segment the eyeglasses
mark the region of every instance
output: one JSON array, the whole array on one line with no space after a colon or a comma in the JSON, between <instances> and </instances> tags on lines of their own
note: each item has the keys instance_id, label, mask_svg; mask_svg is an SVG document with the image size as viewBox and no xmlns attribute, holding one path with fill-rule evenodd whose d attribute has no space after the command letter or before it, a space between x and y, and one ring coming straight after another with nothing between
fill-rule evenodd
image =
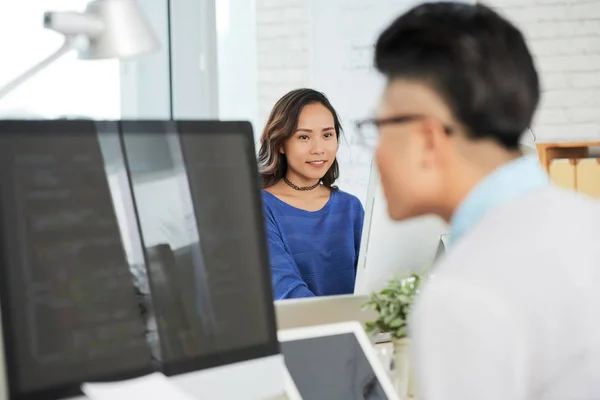
<instances>
[{"instance_id":1,"label":"eyeglasses","mask_svg":"<svg viewBox=\"0 0 600 400\"><path fill-rule=\"evenodd\" d=\"M430 116L414 114L415 115L409 115L378 119L374 118L356 121L355 126L357 134L357 145L368 148L373 148L377 145L379 137L379 129L383 126L393 124L400 124L414 122L428 118L432 118ZM451 126L443 124L444 132L449 135L453 133L454 130Z\"/></svg>"}]
</instances>

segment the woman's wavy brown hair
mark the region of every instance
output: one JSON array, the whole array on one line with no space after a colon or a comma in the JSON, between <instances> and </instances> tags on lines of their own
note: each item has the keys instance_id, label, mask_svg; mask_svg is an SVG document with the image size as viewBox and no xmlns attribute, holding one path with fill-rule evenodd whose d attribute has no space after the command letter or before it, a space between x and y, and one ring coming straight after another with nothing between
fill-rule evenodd
<instances>
[{"instance_id":1,"label":"woman's wavy brown hair","mask_svg":"<svg viewBox=\"0 0 600 400\"><path fill-rule=\"evenodd\" d=\"M291 91L278 100L271 112L260 138L260 147L258 155L258 165L260 176L261 189L271 187L286 175L288 166L285 154L279 152L283 145L296 131L300 114L304 106L314 103L319 103L326 107L333 115L336 134L338 141L342 130L341 124L337 113L324 94L312 89L303 88ZM323 185L334 190L338 189L333 185L339 176L339 165L335 159L330 168L320 181Z\"/></svg>"}]
</instances>

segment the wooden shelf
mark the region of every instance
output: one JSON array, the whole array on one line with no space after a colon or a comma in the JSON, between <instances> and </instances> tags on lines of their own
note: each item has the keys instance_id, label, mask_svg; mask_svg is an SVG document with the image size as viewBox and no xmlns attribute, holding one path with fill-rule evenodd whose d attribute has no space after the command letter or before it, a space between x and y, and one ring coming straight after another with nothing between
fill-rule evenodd
<instances>
[{"instance_id":1,"label":"wooden shelf","mask_svg":"<svg viewBox=\"0 0 600 400\"><path fill-rule=\"evenodd\" d=\"M537 148L540 161L543 167L549 172L552 161L556 159L581 159L589 157L589 147L600 147L600 141L596 141L594 142L554 142L536 143Z\"/></svg>"},{"instance_id":2,"label":"wooden shelf","mask_svg":"<svg viewBox=\"0 0 600 400\"><path fill-rule=\"evenodd\" d=\"M542 165L548 173L552 181L559 186L569 189L575 190L586 195L600 199L600 158L596 158L590 157L590 147L600 147L600 142L562 142L558 143L537 143L536 145L540 161Z\"/></svg>"}]
</instances>

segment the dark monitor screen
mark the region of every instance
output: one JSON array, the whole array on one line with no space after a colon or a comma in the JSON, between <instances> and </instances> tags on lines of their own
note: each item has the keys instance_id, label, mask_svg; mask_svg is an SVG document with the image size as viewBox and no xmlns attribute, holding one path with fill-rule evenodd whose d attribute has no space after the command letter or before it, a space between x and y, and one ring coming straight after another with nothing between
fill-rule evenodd
<instances>
[{"instance_id":1,"label":"dark monitor screen","mask_svg":"<svg viewBox=\"0 0 600 400\"><path fill-rule=\"evenodd\" d=\"M148 278L161 345L161 359L166 374L173 374L279 353L271 290L269 261L264 236L265 231L251 124L239 122L190 121L164 122L159 130L155 122L123 122L124 148L128 154L132 145L143 143L143 137L150 141L153 135L167 133L167 143L172 155L173 170L150 178L143 165L130 166L133 193L140 223L140 229L148 257Z\"/></svg>"},{"instance_id":2,"label":"dark monitor screen","mask_svg":"<svg viewBox=\"0 0 600 400\"><path fill-rule=\"evenodd\" d=\"M10 398L19 399L53 399L78 394L81 382L126 379L159 369L170 375L278 353L261 203L251 126L244 123L139 121L116 122L64 121L0 121L0 301ZM141 156L144 144L167 143L173 159L159 167Z\"/></svg>"},{"instance_id":3,"label":"dark monitor screen","mask_svg":"<svg viewBox=\"0 0 600 400\"><path fill-rule=\"evenodd\" d=\"M92 378L103 379L126 375L131 376L152 371L152 360L146 339L144 322L140 313L108 181L106 167L96 129L91 121L36 121L22 122L1 121L0 126L0 214L1 226L0 277L3 330L11 399L50 398L78 392L79 383Z\"/></svg>"}]
</instances>

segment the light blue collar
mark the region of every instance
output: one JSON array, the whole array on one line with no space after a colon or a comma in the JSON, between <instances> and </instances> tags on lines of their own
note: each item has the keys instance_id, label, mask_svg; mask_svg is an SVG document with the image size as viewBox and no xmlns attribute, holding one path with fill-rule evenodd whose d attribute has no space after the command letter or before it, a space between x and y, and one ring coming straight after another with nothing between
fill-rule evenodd
<instances>
[{"instance_id":1,"label":"light blue collar","mask_svg":"<svg viewBox=\"0 0 600 400\"><path fill-rule=\"evenodd\" d=\"M451 220L451 242L456 243L460 238L477 224L486 214L500 205L526 194L531 191L549 184L548 176L541 166L537 157L533 156L524 156L499 167L481 181L471 191L456 210Z\"/></svg>"}]
</instances>

